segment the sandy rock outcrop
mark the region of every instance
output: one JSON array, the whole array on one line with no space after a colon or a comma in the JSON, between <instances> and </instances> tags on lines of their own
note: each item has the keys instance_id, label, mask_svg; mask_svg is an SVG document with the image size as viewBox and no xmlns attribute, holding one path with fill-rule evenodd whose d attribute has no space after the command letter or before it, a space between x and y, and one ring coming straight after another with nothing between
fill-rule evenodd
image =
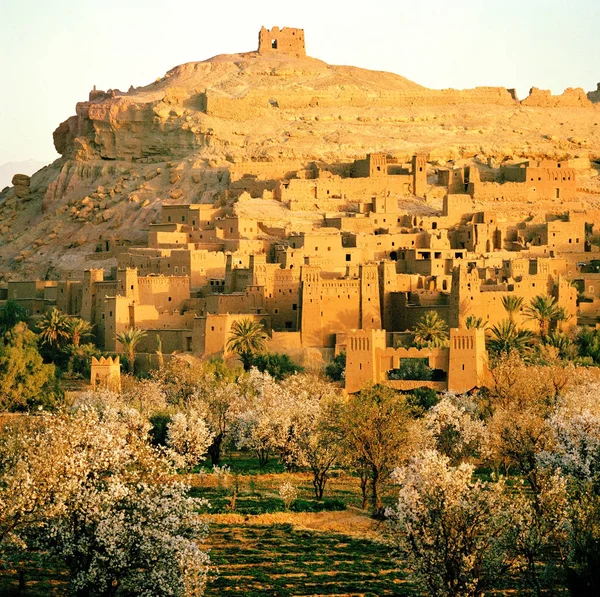
<instances>
[{"instance_id":1,"label":"sandy rock outcrop","mask_svg":"<svg viewBox=\"0 0 600 597\"><path fill-rule=\"evenodd\" d=\"M587 93L587 98L593 103L600 103L600 83L597 84L597 88L595 91L591 91Z\"/></svg>"},{"instance_id":2,"label":"sandy rock outcrop","mask_svg":"<svg viewBox=\"0 0 600 597\"><path fill-rule=\"evenodd\" d=\"M13 189L14 187L14 193L17 198L25 201L29 199L31 180L30 176L22 174L15 174L12 179Z\"/></svg>"}]
</instances>

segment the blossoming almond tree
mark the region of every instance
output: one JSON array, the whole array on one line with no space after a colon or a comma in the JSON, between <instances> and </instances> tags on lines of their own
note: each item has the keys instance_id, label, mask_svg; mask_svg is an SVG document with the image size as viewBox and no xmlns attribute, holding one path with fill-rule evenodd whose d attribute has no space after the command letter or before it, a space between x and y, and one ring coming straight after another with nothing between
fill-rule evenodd
<instances>
[{"instance_id":1,"label":"blossoming almond tree","mask_svg":"<svg viewBox=\"0 0 600 597\"><path fill-rule=\"evenodd\" d=\"M407 466L394 470L393 477L400 488L397 506L388 510L393 535L417 582L426 594L451 597L478 597L510 567L504 552L504 537L513 523L515 512L502 480L492 483L473 481L474 466L463 463L456 467L450 466L448 458L431 449L414 457Z\"/></svg>"},{"instance_id":2,"label":"blossoming almond tree","mask_svg":"<svg viewBox=\"0 0 600 597\"><path fill-rule=\"evenodd\" d=\"M475 413L468 410L465 405L460 403L457 397L451 394L446 394L439 403L431 408L425 416L425 426L437 449L448 457L454 466L464 460L477 456L485 455L487 451L487 430L484 423L476 417Z\"/></svg>"},{"instance_id":3,"label":"blossoming almond tree","mask_svg":"<svg viewBox=\"0 0 600 597\"><path fill-rule=\"evenodd\" d=\"M62 559L70 574L71 590L78 595L113 596L120 587L126 592L149 596L201 594L206 580L208 558L198 544L206 534L206 526L196 513L203 501L187 497L187 487L172 480L172 471L166 459L147 443L147 427L129 410L106 409L101 412L87 406L66 414L46 415L37 419L30 426L7 433L3 438L0 462L0 548L38 546L46 553Z\"/></svg>"},{"instance_id":4,"label":"blossoming almond tree","mask_svg":"<svg viewBox=\"0 0 600 597\"><path fill-rule=\"evenodd\" d=\"M208 428L202 414L193 409L189 411L176 413L172 418L171 422L167 427L167 444L172 451L178 456L181 461L181 467L190 470L195 466L201 463L205 457L210 446L213 441L213 435Z\"/></svg>"}]
</instances>

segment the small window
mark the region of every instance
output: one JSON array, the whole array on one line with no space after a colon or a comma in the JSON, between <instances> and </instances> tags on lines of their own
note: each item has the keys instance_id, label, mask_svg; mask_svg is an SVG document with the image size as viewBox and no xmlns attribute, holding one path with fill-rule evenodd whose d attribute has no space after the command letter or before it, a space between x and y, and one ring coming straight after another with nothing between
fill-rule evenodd
<instances>
[{"instance_id":1,"label":"small window","mask_svg":"<svg viewBox=\"0 0 600 597\"><path fill-rule=\"evenodd\" d=\"M351 254L346 254L345 259L347 262L351 261Z\"/></svg>"},{"instance_id":2,"label":"small window","mask_svg":"<svg viewBox=\"0 0 600 597\"><path fill-rule=\"evenodd\" d=\"M214 332L215 331L215 327L213 326L211 326L211 331Z\"/></svg>"},{"instance_id":3,"label":"small window","mask_svg":"<svg viewBox=\"0 0 600 597\"><path fill-rule=\"evenodd\" d=\"M297 310L297 304L293 304L292 306L292 310L295 311Z\"/></svg>"},{"instance_id":4,"label":"small window","mask_svg":"<svg viewBox=\"0 0 600 597\"><path fill-rule=\"evenodd\" d=\"M172 220L171 216L168 216L167 221L169 222L173 221Z\"/></svg>"},{"instance_id":5,"label":"small window","mask_svg":"<svg viewBox=\"0 0 600 597\"><path fill-rule=\"evenodd\" d=\"M172 297L168 297L168 302L171 302L172 301Z\"/></svg>"}]
</instances>

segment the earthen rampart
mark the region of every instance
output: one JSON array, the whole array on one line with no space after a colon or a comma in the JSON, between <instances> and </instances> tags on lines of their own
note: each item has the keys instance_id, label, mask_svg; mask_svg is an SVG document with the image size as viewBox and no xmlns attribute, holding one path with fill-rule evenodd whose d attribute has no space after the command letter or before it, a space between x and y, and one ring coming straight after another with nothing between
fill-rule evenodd
<instances>
[{"instance_id":1,"label":"earthen rampart","mask_svg":"<svg viewBox=\"0 0 600 597\"><path fill-rule=\"evenodd\" d=\"M563 108L584 107L588 108L594 106L582 88L567 88L561 95L552 95L549 90L542 90L532 86L529 96L521 101L521 105L533 107Z\"/></svg>"}]
</instances>

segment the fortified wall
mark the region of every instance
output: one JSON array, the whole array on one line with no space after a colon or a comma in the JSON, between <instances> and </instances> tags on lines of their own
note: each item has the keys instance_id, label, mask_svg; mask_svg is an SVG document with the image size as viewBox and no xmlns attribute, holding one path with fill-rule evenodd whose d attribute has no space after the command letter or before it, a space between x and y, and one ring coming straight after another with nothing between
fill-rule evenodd
<instances>
[{"instance_id":1,"label":"fortified wall","mask_svg":"<svg viewBox=\"0 0 600 597\"><path fill-rule=\"evenodd\" d=\"M560 108L571 107L593 107L592 103L582 88L568 88L560 95L552 95L549 90L542 90L532 86L528 97L521 101L522 106Z\"/></svg>"}]
</instances>

